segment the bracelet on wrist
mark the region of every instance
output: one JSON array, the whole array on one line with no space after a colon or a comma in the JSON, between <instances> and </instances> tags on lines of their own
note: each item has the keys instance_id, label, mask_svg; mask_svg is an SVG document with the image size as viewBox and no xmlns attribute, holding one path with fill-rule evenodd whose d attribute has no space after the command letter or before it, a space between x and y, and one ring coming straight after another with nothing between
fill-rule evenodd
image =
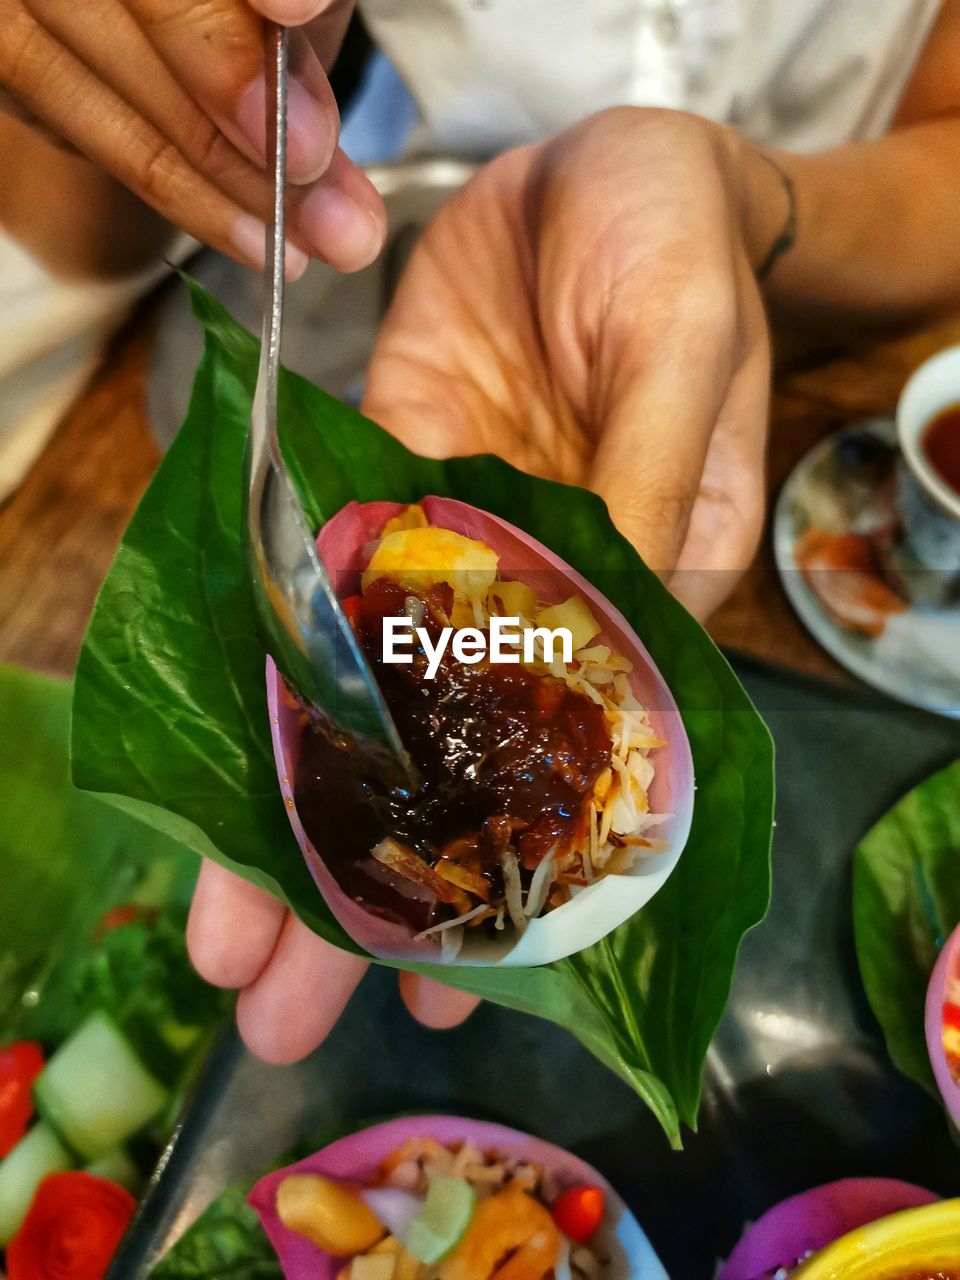
<instances>
[{"instance_id":1,"label":"bracelet on wrist","mask_svg":"<svg viewBox=\"0 0 960 1280\"><path fill-rule=\"evenodd\" d=\"M788 202L787 215L781 230L775 239L767 254L756 270L756 278L761 283L767 279L776 263L795 244L797 233L797 202L795 185L791 176L771 157L763 151L757 152L775 171L779 177Z\"/></svg>"}]
</instances>

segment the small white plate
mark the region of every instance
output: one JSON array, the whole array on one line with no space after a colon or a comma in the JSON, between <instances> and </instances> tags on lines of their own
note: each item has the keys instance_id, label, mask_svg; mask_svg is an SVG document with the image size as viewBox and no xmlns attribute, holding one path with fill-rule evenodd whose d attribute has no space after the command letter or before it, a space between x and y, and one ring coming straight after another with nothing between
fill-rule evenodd
<instances>
[{"instance_id":1,"label":"small white plate","mask_svg":"<svg viewBox=\"0 0 960 1280\"><path fill-rule=\"evenodd\" d=\"M836 660L864 681L899 700L955 718L960 718L960 600L945 606L905 602L886 616L867 610L874 623L872 636L840 622L835 611L828 611L823 598L833 595L850 596L858 577L852 569L810 569L809 548L813 534L821 534L825 546L854 545L883 565L891 540L895 541L897 519L892 500L899 456L893 419L879 418L858 422L821 441L794 469L781 491L774 514L773 541L775 560L788 598L808 630ZM889 590L879 569L867 588L881 601Z\"/></svg>"}]
</instances>

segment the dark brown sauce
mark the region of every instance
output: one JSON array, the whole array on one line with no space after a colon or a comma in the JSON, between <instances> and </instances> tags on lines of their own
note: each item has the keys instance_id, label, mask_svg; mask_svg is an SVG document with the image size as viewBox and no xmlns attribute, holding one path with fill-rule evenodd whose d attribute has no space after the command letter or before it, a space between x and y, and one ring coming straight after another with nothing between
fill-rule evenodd
<instances>
[{"instance_id":1,"label":"dark brown sauce","mask_svg":"<svg viewBox=\"0 0 960 1280\"><path fill-rule=\"evenodd\" d=\"M930 464L944 482L960 495L960 402L943 410L925 427L921 437L921 445Z\"/></svg>"},{"instance_id":2,"label":"dark brown sauce","mask_svg":"<svg viewBox=\"0 0 960 1280\"><path fill-rule=\"evenodd\" d=\"M312 726L306 726L295 784L295 804L307 834L342 889L373 911L421 929L463 913L463 894L444 902L432 884L418 886L372 858L371 849L386 837L396 838L430 868L447 859L482 879L494 901L503 895L500 858L508 846L518 853L526 882L544 855L556 844L560 853L588 839L589 804L598 777L611 762L611 739L602 708L558 679L533 673L518 665L462 664L447 651L433 681L423 678L427 659L415 649L412 665L391 665L382 661L382 618L402 615L408 593L393 582L381 580L372 584L354 612L354 627L422 781L414 794L387 786L377 774ZM424 625L436 636L453 603L451 589L440 586L424 597L428 612Z\"/></svg>"}]
</instances>

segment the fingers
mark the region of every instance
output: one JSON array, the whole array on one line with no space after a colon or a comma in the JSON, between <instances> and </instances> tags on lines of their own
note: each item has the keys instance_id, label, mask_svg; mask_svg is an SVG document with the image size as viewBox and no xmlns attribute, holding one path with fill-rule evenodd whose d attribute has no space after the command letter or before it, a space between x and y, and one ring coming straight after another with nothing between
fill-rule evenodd
<instances>
[{"instance_id":1,"label":"fingers","mask_svg":"<svg viewBox=\"0 0 960 1280\"><path fill-rule=\"evenodd\" d=\"M381 198L368 177L339 149L335 154L326 174L308 190L297 194L291 207L291 219L295 233L311 253L322 258L340 271L355 271L370 264L380 252L387 233L387 215Z\"/></svg>"},{"instance_id":2,"label":"fingers","mask_svg":"<svg viewBox=\"0 0 960 1280\"><path fill-rule=\"evenodd\" d=\"M247 5L233 0L211 0L197 5L196 0L126 0L127 5L149 43L182 87L233 144L249 158L262 165L266 155L266 87L263 24ZM333 94L318 58L302 35L292 45L290 62L291 76L288 85L288 173L292 182L309 183L324 173L338 140L339 118ZM97 5L115 7L115 0L93 0ZM60 5L62 0L43 0L44 5Z\"/></svg>"},{"instance_id":3,"label":"fingers","mask_svg":"<svg viewBox=\"0 0 960 1280\"><path fill-rule=\"evenodd\" d=\"M669 579L670 589L697 619L705 620L722 604L752 561L762 533L766 491L765 456L769 417L770 358L768 337L762 314L758 314L754 340L732 379L709 445L698 492L676 568Z\"/></svg>"},{"instance_id":4,"label":"fingers","mask_svg":"<svg viewBox=\"0 0 960 1280\"><path fill-rule=\"evenodd\" d=\"M145 102L161 103L166 120L175 122L172 139L101 79L82 58L19 10L5 30L0 30L0 81L59 135L119 179L170 220L209 245L260 269L263 265L269 190L265 176L244 160L172 80L159 62L132 61L142 68ZM288 248L288 276L296 276L306 267L307 253L325 258L341 269L352 270L366 265L378 251L385 221L381 202L370 182L339 152L323 181L291 193L290 235L298 244ZM135 50L139 36L134 26L117 25L117 39ZM123 86L136 102L138 87L127 82ZM64 16L62 29L80 36Z\"/></svg>"},{"instance_id":5,"label":"fingers","mask_svg":"<svg viewBox=\"0 0 960 1280\"><path fill-rule=\"evenodd\" d=\"M250 6L264 17L284 25L293 26L302 25L323 14L344 9L344 5L338 0L249 0Z\"/></svg>"},{"instance_id":6,"label":"fingers","mask_svg":"<svg viewBox=\"0 0 960 1280\"><path fill-rule=\"evenodd\" d=\"M123 182L168 219L212 247L261 269L272 188L262 168L265 94L261 18L237 0L88 0L84 5L64 5L61 0L26 0L0 0L0 84L18 109ZM291 84L290 172L302 184L290 188L288 274L293 279L305 269L308 254L348 271L367 265L381 248L386 223L381 200L365 176L337 149L338 118L329 85L304 32L298 32L290 53L296 81ZM350 7L340 4L321 12L314 24L342 24Z\"/></svg>"},{"instance_id":7,"label":"fingers","mask_svg":"<svg viewBox=\"0 0 960 1280\"><path fill-rule=\"evenodd\" d=\"M479 1004L478 998L425 977L409 972L401 972L398 977L401 995L408 1010L421 1023L431 1029L449 1029L465 1021Z\"/></svg>"},{"instance_id":8,"label":"fingers","mask_svg":"<svg viewBox=\"0 0 960 1280\"><path fill-rule=\"evenodd\" d=\"M589 483L605 498L615 523L654 571L665 576L675 568L686 537L711 438L733 373L736 324L727 325L724 317L736 295L733 282L721 281L709 324L698 309L686 317L682 301L676 298L675 315L664 319L664 331L653 345L648 325L637 339L630 337L616 347L608 389L600 416L603 424ZM626 316L642 314L624 303L617 303Z\"/></svg>"},{"instance_id":9,"label":"fingers","mask_svg":"<svg viewBox=\"0 0 960 1280\"><path fill-rule=\"evenodd\" d=\"M265 1061L278 1064L298 1061L321 1043L335 1024L367 968L367 961L330 945L309 930L275 898L207 859L203 864L193 898L187 928L187 946L196 971L212 985L240 990L236 1015L241 1037L252 1052ZM401 994L411 1014L428 1027L445 1030L467 1019L479 1001L474 997L406 971L399 976Z\"/></svg>"},{"instance_id":10,"label":"fingers","mask_svg":"<svg viewBox=\"0 0 960 1280\"><path fill-rule=\"evenodd\" d=\"M270 1063L287 1064L304 1057L323 1041L339 1017L368 966L366 961L332 946L314 934L292 914L288 913L269 962L258 978L241 992L237 1005L237 1024L244 1042L255 1055Z\"/></svg>"},{"instance_id":11,"label":"fingers","mask_svg":"<svg viewBox=\"0 0 960 1280\"><path fill-rule=\"evenodd\" d=\"M261 974L274 951L285 914L283 904L260 889L209 860L204 860L195 890L187 925L187 944L192 962L198 973L212 985L233 989L246 987Z\"/></svg>"}]
</instances>

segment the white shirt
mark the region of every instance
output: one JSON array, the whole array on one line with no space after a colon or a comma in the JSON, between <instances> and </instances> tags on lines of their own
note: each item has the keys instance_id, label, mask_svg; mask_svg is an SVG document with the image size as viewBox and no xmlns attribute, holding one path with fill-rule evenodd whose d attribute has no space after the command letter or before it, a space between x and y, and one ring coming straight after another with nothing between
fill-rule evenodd
<instances>
[{"instance_id":1,"label":"white shirt","mask_svg":"<svg viewBox=\"0 0 960 1280\"><path fill-rule=\"evenodd\" d=\"M373 38L398 69L419 106L423 120L417 148L483 155L550 135L606 106L625 104L680 108L732 125L753 141L805 152L882 133L888 125L939 8L940 0L359 0Z\"/></svg>"}]
</instances>

